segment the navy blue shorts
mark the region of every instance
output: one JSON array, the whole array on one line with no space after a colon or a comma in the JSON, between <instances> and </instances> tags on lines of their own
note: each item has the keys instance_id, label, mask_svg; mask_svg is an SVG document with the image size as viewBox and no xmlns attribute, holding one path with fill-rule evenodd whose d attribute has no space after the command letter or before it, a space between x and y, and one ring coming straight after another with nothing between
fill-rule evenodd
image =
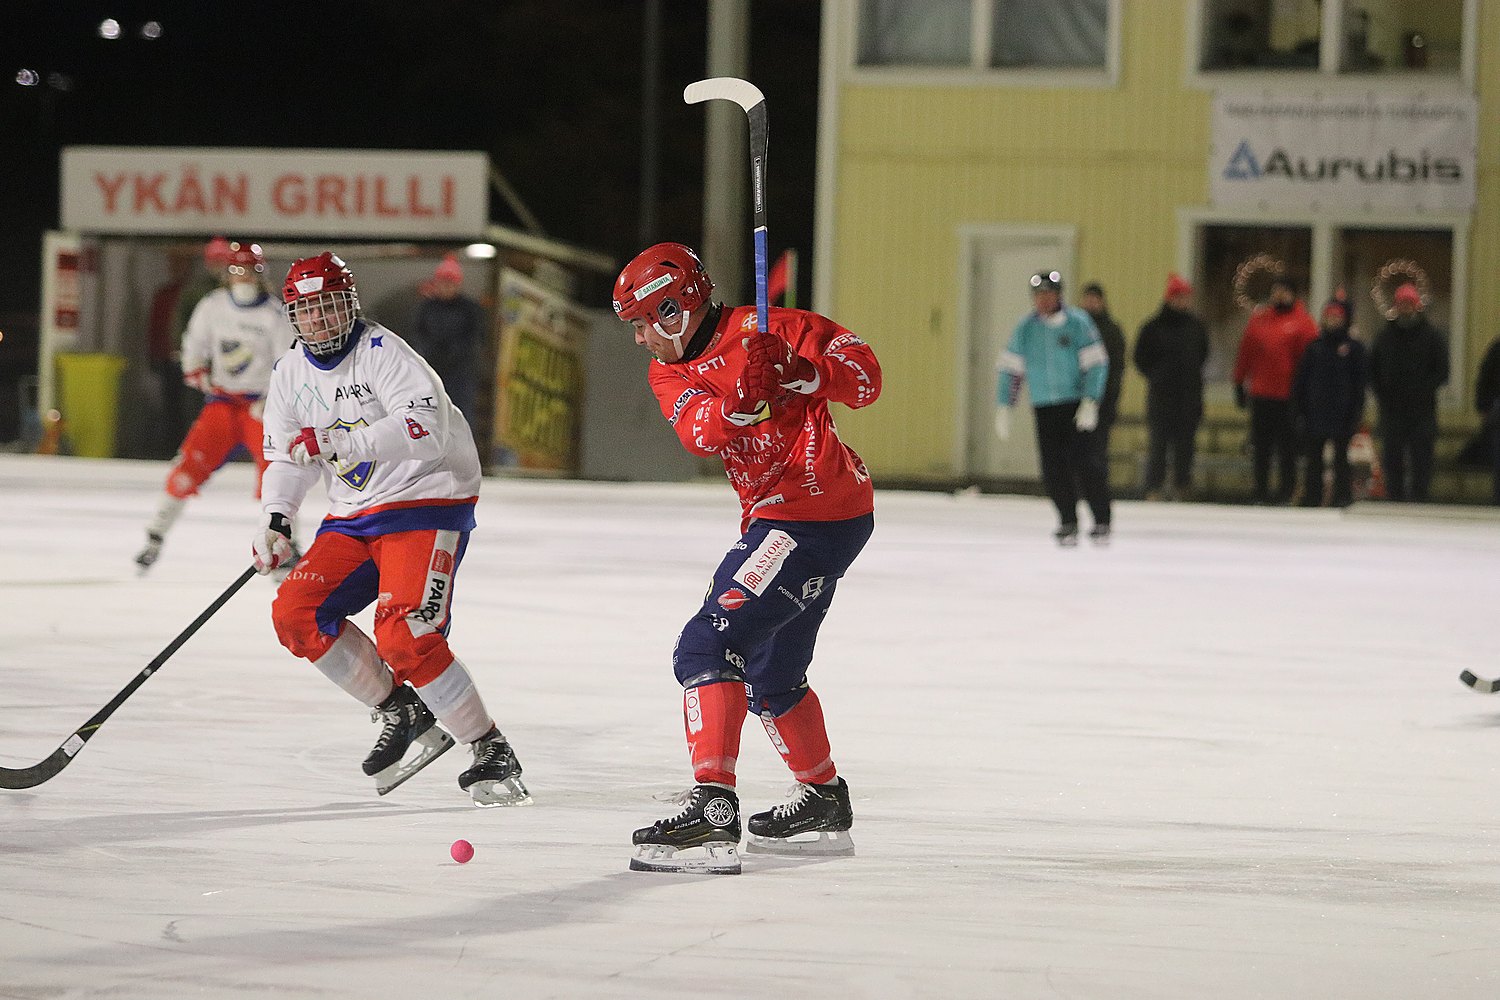
<instances>
[{"instance_id":1,"label":"navy blue shorts","mask_svg":"<svg viewBox=\"0 0 1500 1000\"><path fill-rule=\"evenodd\" d=\"M806 671L812 659L817 634L839 581L867 543L874 526L873 513L851 519L831 522L755 520L718 566L703 605L681 631L673 657L674 673L685 688L729 680L745 682L750 711L779 717L796 705L805 692Z\"/></svg>"}]
</instances>

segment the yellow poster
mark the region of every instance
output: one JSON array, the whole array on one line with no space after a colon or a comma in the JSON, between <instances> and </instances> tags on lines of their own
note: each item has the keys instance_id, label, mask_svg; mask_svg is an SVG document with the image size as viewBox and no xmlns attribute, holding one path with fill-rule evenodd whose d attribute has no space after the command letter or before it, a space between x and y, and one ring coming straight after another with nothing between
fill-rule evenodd
<instances>
[{"instance_id":1,"label":"yellow poster","mask_svg":"<svg viewBox=\"0 0 1500 1000\"><path fill-rule=\"evenodd\" d=\"M505 269L500 273L498 322L500 349L495 383L497 400L492 447L495 465L566 472L577 470L584 384L583 354L588 328L584 314L563 296L515 271Z\"/></svg>"}]
</instances>

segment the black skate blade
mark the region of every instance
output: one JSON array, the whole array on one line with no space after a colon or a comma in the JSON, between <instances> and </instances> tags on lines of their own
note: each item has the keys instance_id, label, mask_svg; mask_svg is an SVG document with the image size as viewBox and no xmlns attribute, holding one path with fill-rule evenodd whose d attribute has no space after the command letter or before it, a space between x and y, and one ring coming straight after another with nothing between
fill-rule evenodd
<instances>
[{"instance_id":1,"label":"black skate blade","mask_svg":"<svg viewBox=\"0 0 1500 1000\"><path fill-rule=\"evenodd\" d=\"M470 786L468 790L476 807L484 808L505 807L522 807L534 804L529 792L519 777L513 777L499 781L479 781Z\"/></svg>"},{"instance_id":2,"label":"black skate blade","mask_svg":"<svg viewBox=\"0 0 1500 1000\"><path fill-rule=\"evenodd\" d=\"M811 835L811 839L777 838L764 837L750 834L745 849L745 854L770 855L789 857L850 857L855 855L855 846L848 831L817 831ZM809 834L800 834L796 837L809 838Z\"/></svg>"},{"instance_id":3,"label":"black skate blade","mask_svg":"<svg viewBox=\"0 0 1500 1000\"><path fill-rule=\"evenodd\" d=\"M378 795L385 795L408 780L438 757L456 745L454 739L442 729L435 725L413 741L413 745L420 747L420 752L408 761L402 761L388 767L374 775Z\"/></svg>"},{"instance_id":4,"label":"black skate blade","mask_svg":"<svg viewBox=\"0 0 1500 1000\"><path fill-rule=\"evenodd\" d=\"M712 842L701 845L703 853L682 856L683 850L696 852L699 848L679 849L668 845L652 844L637 844L629 864L629 870L643 872L730 875L739 875L742 870L737 844L729 842Z\"/></svg>"}]
</instances>

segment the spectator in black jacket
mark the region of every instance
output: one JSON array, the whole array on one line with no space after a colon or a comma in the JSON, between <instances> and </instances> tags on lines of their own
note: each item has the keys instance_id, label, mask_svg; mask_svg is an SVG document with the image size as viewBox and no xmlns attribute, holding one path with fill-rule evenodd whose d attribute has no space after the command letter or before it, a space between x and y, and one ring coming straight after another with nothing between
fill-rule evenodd
<instances>
[{"instance_id":1,"label":"spectator in black jacket","mask_svg":"<svg viewBox=\"0 0 1500 1000\"><path fill-rule=\"evenodd\" d=\"M1105 456L1107 462L1109 433L1116 418L1124 373L1125 347L1123 332L1109 312L1103 288L1098 282L1092 282L1083 287L1079 304L1092 318L1099 333L1108 358L1108 372L1104 394L1100 402L1098 423L1095 434L1095 443Z\"/></svg>"},{"instance_id":2,"label":"spectator in black jacket","mask_svg":"<svg viewBox=\"0 0 1500 1000\"><path fill-rule=\"evenodd\" d=\"M1492 502L1500 505L1500 337L1488 347L1481 364L1475 388L1475 405L1482 418L1482 432L1488 443L1488 454L1492 471Z\"/></svg>"},{"instance_id":3,"label":"spectator in black jacket","mask_svg":"<svg viewBox=\"0 0 1500 1000\"><path fill-rule=\"evenodd\" d=\"M1192 493L1195 438L1203 413L1203 368L1208 355L1209 337L1205 324L1190 311L1193 287L1175 272L1169 276L1161 310L1141 327L1134 350L1134 363L1148 382L1147 412L1149 447L1144 486L1147 500L1162 500L1167 471L1167 453L1171 452L1176 498L1187 499Z\"/></svg>"},{"instance_id":4,"label":"spectator in black jacket","mask_svg":"<svg viewBox=\"0 0 1500 1000\"><path fill-rule=\"evenodd\" d=\"M1351 306L1341 293L1325 305L1321 318L1320 336L1304 352L1294 377L1292 399L1306 445L1305 481L1301 504L1308 507L1321 506L1324 496L1324 449L1331 444L1333 452L1333 485L1330 502L1336 507L1347 507L1352 501L1352 477L1348 454L1350 439L1359 428L1363 418L1368 377L1368 360L1364 345L1350 335Z\"/></svg>"},{"instance_id":5,"label":"spectator in black jacket","mask_svg":"<svg viewBox=\"0 0 1500 1000\"><path fill-rule=\"evenodd\" d=\"M1437 430L1437 390L1449 380L1449 362L1446 336L1427 319L1421 295L1413 283L1402 284L1394 294L1396 316L1377 334L1371 352L1371 385L1379 406L1379 426L1387 491L1390 499L1424 502L1429 498Z\"/></svg>"},{"instance_id":6,"label":"spectator in black jacket","mask_svg":"<svg viewBox=\"0 0 1500 1000\"><path fill-rule=\"evenodd\" d=\"M449 253L436 268L429 286L431 294L420 303L407 340L424 358L439 376L450 398L471 424L476 423L476 402L477 374L483 365L487 340L485 311L480 304L462 293L463 272L455 254Z\"/></svg>"}]
</instances>

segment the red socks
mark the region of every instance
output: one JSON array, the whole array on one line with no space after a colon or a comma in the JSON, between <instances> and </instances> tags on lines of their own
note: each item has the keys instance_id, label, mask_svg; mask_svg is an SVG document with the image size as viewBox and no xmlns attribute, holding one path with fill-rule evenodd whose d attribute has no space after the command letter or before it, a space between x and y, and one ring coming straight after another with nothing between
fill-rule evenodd
<instances>
[{"instance_id":1,"label":"red socks","mask_svg":"<svg viewBox=\"0 0 1500 1000\"><path fill-rule=\"evenodd\" d=\"M735 785L735 767L740 745L741 732L747 709L744 684L726 681L685 689L683 706L685 732L696 783L718 783L731 787Z\"/></svg>"},{"instance_id":2,"label":"red socks","mask_svg":"<svg viewBox=\"0 0 1500 1000\"><path fill-rule=\"evenodd\" d=\"M838 776L832 758L819 698L810 688L796 706L778 718L760 717L773 744L780 753L798 782L820 784L833 781Z\"/></svg>"}]
</instances>

